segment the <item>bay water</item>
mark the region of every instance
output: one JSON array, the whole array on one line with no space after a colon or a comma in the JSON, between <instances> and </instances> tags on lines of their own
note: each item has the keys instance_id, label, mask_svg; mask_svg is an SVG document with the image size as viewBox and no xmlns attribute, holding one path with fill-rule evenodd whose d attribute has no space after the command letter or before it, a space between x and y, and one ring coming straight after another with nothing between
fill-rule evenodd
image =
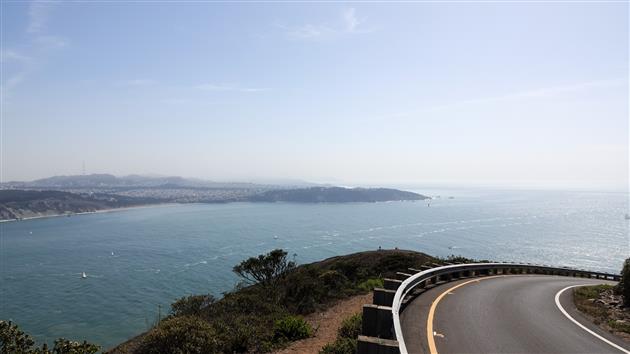
<instances>
[{"instance_id":1,"label":"bay water","mask_svg":"<svg viewBox=\"0 0 630 354\"><path fill-rule=\"evenodd\" d=\"M174 299L191 294L211 293L217 296L232 289L238 280L230 269L241 260L278 248L285 249L299 263L306 263L337 255L381 248L411 249L436 256L460 255L472 258L500 261L514 261L583 268L598 271L619 272L624 259L630 256L629 223L624 217L628 211L628 194L608 192L520 191L470 189L417 192L440 197L430 201L330 204L250 203L169 205L65 217L46 218L0 224L0 319L13 320L40 342L51 342L58 337L87 340L108 348L148 329L160 314L164 317Z\"/></svg>"}]
</instances>

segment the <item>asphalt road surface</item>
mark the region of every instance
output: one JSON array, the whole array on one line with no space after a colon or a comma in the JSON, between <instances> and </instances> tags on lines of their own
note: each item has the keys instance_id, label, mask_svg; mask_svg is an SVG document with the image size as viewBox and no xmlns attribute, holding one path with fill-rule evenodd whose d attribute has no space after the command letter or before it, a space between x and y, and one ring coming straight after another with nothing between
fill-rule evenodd
<instances>
[{"instance_id":1,"label":"asphalt road surface","mask_svg":"<svg viewBox=\"0 0 630 354\"><path fill-rule=\"evenodd\" d=\"M572 289L565 290L558 298L560 305L569 316L586 328L581 327L564 314L556 302L556 295L567 286L586 284L601 284L603 280L537 275L519 275L465 279L440 285L427 291L411 302L401 315L403 335L409 353L430 353L431 349L440 353L602 353L630 353L630 345L595 325L578 312L572 302ZM432 337L427 332L427 326L432 326ZM432 321L428 321L433 306ZM458 285L457 289L448 290Z\"/></svg>"}]
</instances>

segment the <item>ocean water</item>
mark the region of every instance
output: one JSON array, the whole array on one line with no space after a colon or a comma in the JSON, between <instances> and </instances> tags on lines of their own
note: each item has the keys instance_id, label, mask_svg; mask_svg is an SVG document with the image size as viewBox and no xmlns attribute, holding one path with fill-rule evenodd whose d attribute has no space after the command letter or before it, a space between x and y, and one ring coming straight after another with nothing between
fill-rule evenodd
<instances>
[{"instance_id":1,"label":"ocean water","mask_svg":"<svg viewBox=\"0 0 630 354\"><path fill-rule=\"evenodd\" d=\"M0 224L0 319L12 319L39 341L50 341L60 336L76 339L85 339L108 348L145 330L155 321L159 310L164 315L175 298L190 294L209 293L219 296L238 282L231 268L243 259L277 248L286 249L301 264L337 255L383 247L418 250L435 256L461 255L472 258L572 266L600 271L618 272L624 259L630 255L629 226L623 215L628 213L628 194L619 193L530 191L444 190L422 192L442 197L428 202L405 202L330 204L251 203L178 205L143 208L105 213L4 223ZM82 271L89 276L81 280Z\"/></svg>"}]
</instances>

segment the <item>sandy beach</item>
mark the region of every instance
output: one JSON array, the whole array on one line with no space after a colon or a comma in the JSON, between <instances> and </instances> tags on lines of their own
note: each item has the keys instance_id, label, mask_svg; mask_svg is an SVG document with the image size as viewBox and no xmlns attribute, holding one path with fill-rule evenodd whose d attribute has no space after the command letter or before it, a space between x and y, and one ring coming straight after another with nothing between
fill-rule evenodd
<instances>
[{"instance_id":1,"label":"sandy beach","mask_svg":"<svg viewBox=\"0 0 630 354\"><path fill-rule=\"evenodd\" d=\"M65 217L85 215L89 214L106 213L129 210L132 209L148 208L161 207L180 205L180 203L164 203L162 204L151 204L134 206L117 208L101 209L101 210L81 212L75 213L51 214L39 215L24 217L19 219L8 219L0 220L0 223L24 221L39 219L59 217Z\"/></svg>"}]
</instances>

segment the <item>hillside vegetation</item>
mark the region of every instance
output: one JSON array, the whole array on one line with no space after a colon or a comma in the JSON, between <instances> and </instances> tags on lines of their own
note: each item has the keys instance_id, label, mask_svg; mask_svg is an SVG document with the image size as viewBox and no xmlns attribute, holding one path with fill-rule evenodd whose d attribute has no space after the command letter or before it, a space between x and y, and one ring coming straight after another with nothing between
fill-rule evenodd
<instances>
[{"instance_id":1,"label":"hillside vegetation","mask_svg":"<svg viewBox=\"0 0 630 354\"><path fill-rule=\"evenodd\" d=\"M408 200L422 200L430 198L419 194L395 189L381 188L353 188L331 187L312 187L308 188L281 190L272 190L250 197L250 201L277 202L323 203L322 202L336 203L345 202L378 202Z\"/></svg>"},{"instance_id":2,"label":"hillside vegetation","mask_svg":"<svg viewBox=\"0 0 630 354\"><path fill-rule=\"evenodd\" d=\"M573 297L576 308L585 314L596 324L602 328L630 342L630 257L624 263L621 273L622 279L616 286L606 285L586 286L575 289L573 293Z\"/></svg>"},{"instance_id":3,"label":"hillside vegetation","mask_svg":"<svg viewBox=\"0 0 630 354\"><path fill-rule=\"evenodd\" d=\"M311 264L297 266L287 258L287 253L281 250L275 250L267 254L250 258L235 266L233 271L243 278L243 283L219 300L210 294L183 297L172 304L170 315L153 329L111 350L110 354L132 353L136 354L153 353L221 353L268 352L286 345L290 342L310 336L314 331L300 316L329 307L337 301L354 295L369 292L374 285L382 284L382 278L394 276L395 272L439 260L418 252L398 250L387 250L363 252L345 256L335 257ZM176 348L188 348L181 352Z\"/></svg>"}]
</instances>

